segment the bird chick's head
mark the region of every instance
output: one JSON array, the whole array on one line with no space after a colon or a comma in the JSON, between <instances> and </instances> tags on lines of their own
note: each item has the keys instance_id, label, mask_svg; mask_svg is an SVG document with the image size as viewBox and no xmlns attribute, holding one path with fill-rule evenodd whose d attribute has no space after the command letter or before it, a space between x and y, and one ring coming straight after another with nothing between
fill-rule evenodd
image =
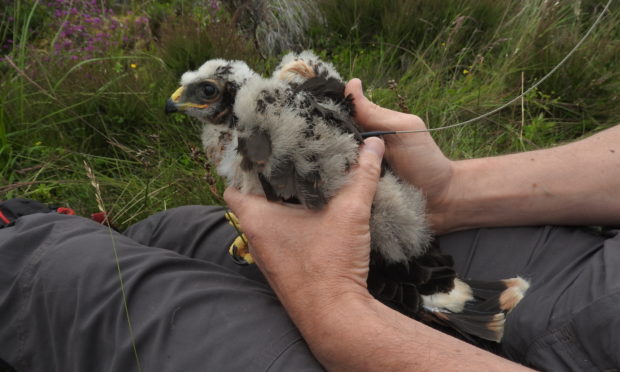
<instances>
[{"instance_id":1,"label":"bird chick's head","mask_svg":"<svg viewBox=\"0 0 620 372\"><path fill-rule=\"evenodd\" d=\"M198 70L185 72L181 78L181 87L175 91L167 101L165 109L167 113L182 111L186 114L194 117L206 124L232 124L233 108L237 91L249 79L258 75L242 61L228 61L220 59L206 61Z\"/></svg>"}]
</instances>

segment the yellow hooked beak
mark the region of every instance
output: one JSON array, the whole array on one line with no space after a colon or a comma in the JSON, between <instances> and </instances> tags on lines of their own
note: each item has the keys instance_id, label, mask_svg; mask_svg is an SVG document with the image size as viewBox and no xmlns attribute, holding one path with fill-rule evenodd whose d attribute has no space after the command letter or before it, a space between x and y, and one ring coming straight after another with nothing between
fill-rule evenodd
<instances>
[{"instance_id":1,"label":"yellow hooked beak","mask_svg":"<svg viewBox=\"0 0 620 372\"><path fill-rule=\"evenodd\" d=\"M209 107L209 104L197 104L189 102L183 103L179 103L179 102L184 90L184 87L179 87L170 97L166 103L165 110L166 114L180 111L190 107L203 109Z\"/></svg>"},{"instance_id":2,"label":"yellow hooked beak","mask_svg":"<svg viewBox=\"0 0 620 372\"><path fill-rule=\"evenodd\" d=\"M171 95L170 99L174 102L177 103L179 100L184 90L184 87L180 87Z\"/></svg>"}]
</instances>

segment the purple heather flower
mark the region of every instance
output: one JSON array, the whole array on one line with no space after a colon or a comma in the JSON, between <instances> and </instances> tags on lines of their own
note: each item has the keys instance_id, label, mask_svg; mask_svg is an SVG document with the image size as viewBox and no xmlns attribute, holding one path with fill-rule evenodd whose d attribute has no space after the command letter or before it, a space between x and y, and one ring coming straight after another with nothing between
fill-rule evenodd
<instances>
[{"instance_id":1,"label":"purple heather flower","mask_svg":"<svg viewBox=\"0 0 620 372\"><path fill-rule=\"evenodd\" d=\"M43 6L47 7L50 14L55 16L51 25L60 31L58 39L51 47L52 60L80 60L103 54L116 49L131 47L136 40L146 37L143 24L148 25L149 21L148 16L130 11L120 20L115 17L113 9L101 8L97 5L107 4L107 1L89 0L39 0ZM130 34L118 31L129 28L136 29ZM219 7L219 1L212 1L213 5ZM0 49L5 50L9 47L0 44Z\"/></svg>"}]
</instances>

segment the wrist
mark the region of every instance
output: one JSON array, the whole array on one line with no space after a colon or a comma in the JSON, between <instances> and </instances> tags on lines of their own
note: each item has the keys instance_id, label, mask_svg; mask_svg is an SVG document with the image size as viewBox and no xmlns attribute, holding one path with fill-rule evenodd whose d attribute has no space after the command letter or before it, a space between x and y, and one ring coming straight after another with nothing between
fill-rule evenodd
<instances>
[{"instance_id":1,"label":"wrist","mask_svg":"<svg viewBox=\"0 0 620 372\"><path fill-rule=\"evenodd\" d=\"M290 287L285 290L275 290L282 303L293 320L302 331L314 329L317 322L332 316L334 312L338 312L350 306L375 300L368 291L365 286L361 286L356 283L347 284L325 283L306 283L304 286Z\"/></svg>"},{"instance_id":2,"label":"wrist","mask_svg":"<svg viewBox=\"0 0 620 372\"><path fill-rule=\"evenodd\" d=\"M461 183L461 179L465 177L458 161L447 160L447 165L444 165L442 175L437 178L430 191L428 187L423 189L426 199L426 207L427 219L430 227L434 234L439 235L451 232L458 229L459 217L457 216L460 211L463 196Z\"/></svg>"},{"instance_id":3,"label":"wrist","mask_svg":"<svg viewBox=\"0 0 620 372\"><path fill-rule=\"evenodd\" d=\"M439 235L470 228L481 227L479 218L482 213L483 198L492 197L492 193L487 191L481 194L480 190L485 190L484 181L481 176L486 171L480 167L484 165L481 161L462 160L460 161L451 161L450 168L450 176L443 189L433 200L429 200L427 208L429 216L429 222L434 232Z\"/></svg>"}]
</instances>

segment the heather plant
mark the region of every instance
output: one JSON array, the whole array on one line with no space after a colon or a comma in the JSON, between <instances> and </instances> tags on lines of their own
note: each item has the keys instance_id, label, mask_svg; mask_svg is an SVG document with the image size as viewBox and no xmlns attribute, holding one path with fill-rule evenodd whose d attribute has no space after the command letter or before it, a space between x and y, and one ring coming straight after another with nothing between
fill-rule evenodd
<instances>
[{"instance_id":1,"label":"heather plant","mask_svg":"<svg viewBox=\"0 0 620 372\"><path fill-rule=\"evenodd\" d=\"M178 75L153 53L155 39L147 15L129 9L111 8L102 2L60 0L42 3L36 1L16 3L11 11L36 15L37 20L26 27L33 30L6 54L1 66L3 74L0 91L4 98L0 106L0 199L18 196L66 203L85 215L94 208L90 183L85 179L83 161L87 162L103 186L104 200L120 223L125 224L145 214L153 199L157 199L155 208L160 209L182 189L203 190L181 194L197 197L186 203L212 203L219 180L203 184L195 181L206 177L212 179L211 170L203 162L196 166L197 157L189 154L199 130L190 124L179 125L163 115L163 103L175 86ZM6 18L1 27L14 35L19 28L12 19ZM192 15L185 20L196 21Z\"/></svg>"},{"instance_id":2,"label":"heather plant","mask_svg":"<svg viewBox=\"0 0 620 372\"><path fill-rule=\"evenodd\" d=\"M42 40L42 42L49 45L55 61L62 61L67 58L74 61L82 60L109 55L111 52L144 50L151 40L147 17L128 12L120 16L115 14L113 10L99 4L97 0L84 0L80 1L62 0L50 0L42 4L49 13L53 14L49 27L57 31L51 40Z\"/></svg>"},{"instance_id":3,"label":"heather plant","mask_svg":"<svg viewBox=\"0 0 620 372\"><path fill-rule=\"evenodd\" d=\"M18 40L23 50L27 47L29 56L36 52L47 56L43 59L47 62L61 63L71 61L81 61L95 57L105 56L111 53L128 52L138 50L142 51L151 40L150 30L146 16L127 11L119 16L110 8L107 1L87 0L22 0L14 1L2 0L6 3L2 12L1 38L3 42L1 48L5 54L10 53Z\"/></svg>"}]
</instances>

